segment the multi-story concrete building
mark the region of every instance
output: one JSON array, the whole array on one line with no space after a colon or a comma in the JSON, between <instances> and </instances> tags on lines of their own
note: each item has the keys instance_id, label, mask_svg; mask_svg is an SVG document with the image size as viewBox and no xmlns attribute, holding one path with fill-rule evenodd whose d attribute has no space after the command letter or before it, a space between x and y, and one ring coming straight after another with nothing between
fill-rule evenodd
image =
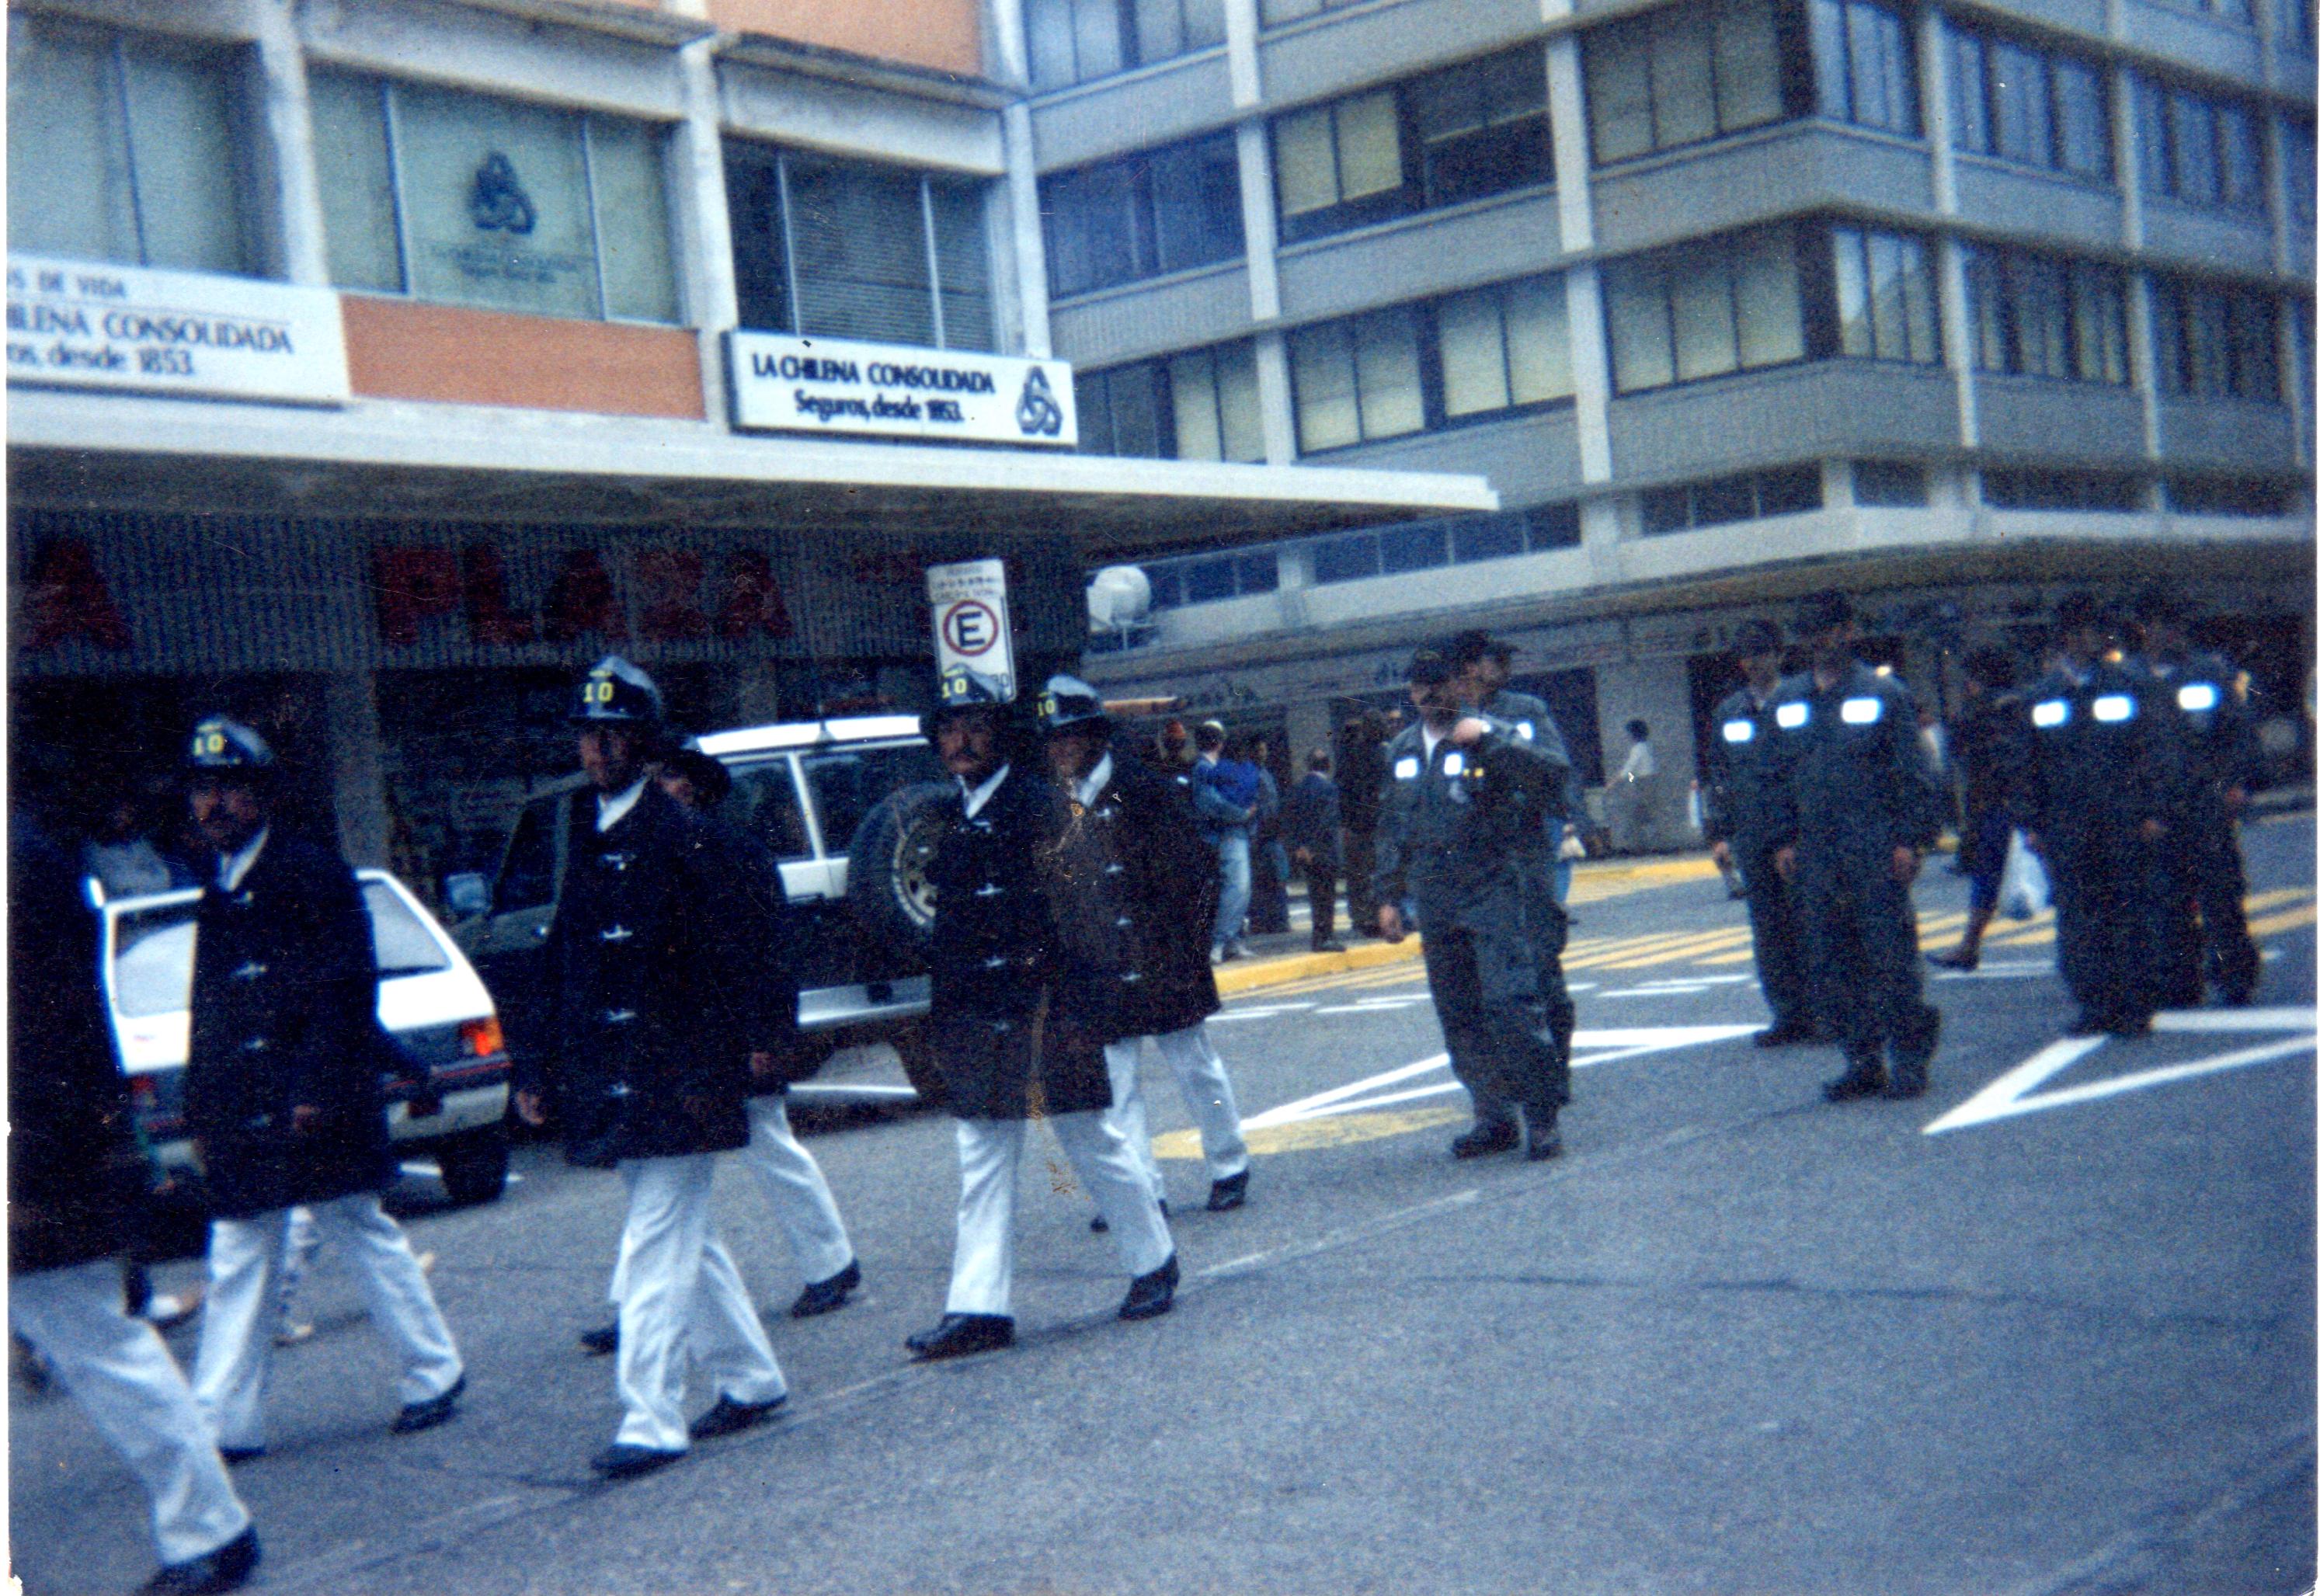
<instances>
[{"instance_id":1,"label":"multi-story concrete building","mask_svg":"<svg viewBox=\"0 0 2320 1596\"><path fill-rule=\"evenodd\" d=\"M1652 723L1664 781L1678 793L1694 767L1694 726L1731 677L1724 643L1737 621L1834 582L1867 597L1879 655L1941 701L1945 652L1980 631L2031 637L2060 590L2161 578L2198 601L2275 710L2299 712L2308 687L2312 560L2315 26L2309 0L1023 0L1054 349L1079 371L1083 449L1212 459L1421 467L1487 476L1503 511L1145 561L1155 607L1089 661L1096 680L1276 727L1301 751L1358 703L1394 697L1410 644L1470 624L1511 634L1594 777L1620 760L1631 716Z\"/></svg>"},{"instance_id":2,"label":"multi-story concrete building","mask_svg":"<svg viewBox=\"0 0 2320 1596\"><path fill-rule=\"evenodd\" d=\"M690 727L920 703L930 693L926 566L1003 557L1024 676L1077 658L1087 633L1082 571L1154 547L1253 542L1498 503L1480 477L1128 459L1074 452L1071 372L1051 357L1020 35L974 0L30 0L9 10L9 441L12 730L19 795L60 789L94 808L173 759L193 713L218 704L251 718L284 745L304 821L332 828L359 862L392 862L423 888L487 855L530 783L570 768L564 695L589 658L619 648L657 672Z\"/></svg>"}]
</instances>

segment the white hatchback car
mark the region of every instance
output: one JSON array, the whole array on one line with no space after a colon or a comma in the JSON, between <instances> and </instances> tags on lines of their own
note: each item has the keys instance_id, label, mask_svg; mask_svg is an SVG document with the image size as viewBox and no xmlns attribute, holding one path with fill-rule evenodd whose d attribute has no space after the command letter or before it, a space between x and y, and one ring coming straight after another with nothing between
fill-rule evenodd
<instances>
[{"instance_id":1,"label":"white hatchback car","mask_svg":"<svg viewBox=\"0 0 2320 1596\"><path fill-rule=\"evenodd\" d=\"M451 1199L463 1203L491 1201L504 1188L509 1159L506 1127L510 1066L493 999L459 948L402 884L384 870L356 872L372 925L379 972L378 1014L404 1062L385 1080L391 1139L399 1158L432 1157ZM184 1080L190 1027L189 1005L198 890L184 889L104 902L106 988L111 1015L140 1129L167 1170L197 1187L199 1175L184 1119Z\"/></svg>"}]
</instances>

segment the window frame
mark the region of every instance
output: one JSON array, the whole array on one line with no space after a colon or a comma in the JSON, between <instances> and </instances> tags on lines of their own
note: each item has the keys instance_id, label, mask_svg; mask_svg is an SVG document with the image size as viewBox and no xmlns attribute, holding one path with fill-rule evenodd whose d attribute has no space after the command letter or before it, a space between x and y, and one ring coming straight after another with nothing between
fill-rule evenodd
<instances>
[{"instance_id":1,"label":"window frame","mask_svg":"<svg viewBox=\"0 0 2320 1596\"><path fill-rule=\"evenodd\" d=\"M1051 296L1060 301L1185 272L1206 270L1246 257L1236 137L1230 131L1202 135L1074 168L1039 176L1043 241L1051 267ZM1233 204L1229 229L1234 248L1223 253L1181 264L1165 264L1167 247L1163 237L1160 169L1164 158L1179 155L1193 159L1210 147L1226 152L1233 176ZM1068 256L1059 245L1059 231L1065 223L1062 201L1077 202L1076 187L1115 175L1125 197L1124 214L1109 218L1113 224L1125 223L1128 243L1128 274L1075 286L1061 286L1051 264Z\"/></svg>"},{"instance_id":2,"label":"window frame","mask_svg":"<svg viewBox=\"0 0 2320 1596\"><path fill-rule=\"evenodd\" d=\"M1224 360L1237 354L1246 360L1255 383L1255 348L1253 340L1239 339L1090 370L1074 377L1080 390L1083 442L1079 452L1110 458L1210 460L1212 456L1183 456L1177 422L1177 363L1203 356L1210 361L1209 393L1219 444L1216 463L1264 464L1262 399L1257 400L1258 454L1246 458L1224 452L1224 441L1230 437L1225 410ZM1110 442L1117 444L1117 418L1112 386L1127 373L1137 373L1149 382L1154 408L1155 439L1161 451L1151 455L1121 453L1115 448L1091 448L1092 429L1089 424L1090 394L1099 394L1102 428Z\"/></svg>"},{"instance_id":3,"label":"window frame","mask_svg":"<svg viewBox=\"0 0 2320 1596\"><path fill-rule=\"evenodd\" d=\"M2261 219L2269 213L2272 167L2264 110L2255 103L2237 96L2210 95L2139 71L2134 75L2134 109L2144 197L2194 209ZM2201 170L2213 178L2213 195L2185 192L2187 122L2204 120L2206 149L2198 153ZM2242 193L2234 178L2234 149L2230 128L2235 124L2249 129L2255 164L2251 192Z\"/></svg>"},{"instance_id":4,"label":"window frame","mask_svg":"<svg viewBox=\"0 0 2320 1596\"><path fill-rule=\"evenodd\" d=\"M2089 385L2131 390L2136 384L2127 329L2130 281L2125 270L2112 264L2042 251L1977 243L1968 246L1965 268L1972 368L1978 376ZM2052 343L2067 372L2061 375L2025 361L2025 340L2031 333L2019 288L2042 273L2053 289L2045 309L2059 315ZM2120 375L2116 377L2085 375L2090 330L2081 322L2081 313L2097 299L2108 299L2111 312L2096 347L2106 356L2116 352ZM1993 335L2002 351L2002 364L1989 363ZM1985 304L1992 286L2004 289L1994 303Z\"/></svg>"},{"instance_id":5,"label":"window frame","mask_svg":"<svg viewBox=\"0 0 2320 1596\"><path fill-rule=\"evenodd\" d=\"M2277 349L2281 320L2277 296L2258 287L2203 282L2155 273L2151 278L2154 385L2161 394L2174 398L2282 405L2286 403L2285 376ZM2198 329L2206 317L2221 333L2210 368ZM2220 373L2220 380L2206 380L2209 368Z\"/></svg>"},{"instance_id":6,"label":"window frame","mask_svg":"<svg viewBox=\"0 0 2320 1596\"><path fill-rule=\"evenodd\" d=\"M1590 170L1602 170L1803 119L1817 113L1818 104L1809 14L1797 0L1768 0L1763 7L1773 29L1773 52L1778 64L1779 112L1769 119L1724 124L1725 95L1719 81L1717 24L1726 16L1723 8L1675 5L1617 19L1585 32L1581 40L1582 95L1588 104L1588 163ZM1654 47L1660 37L1687 22L1705 28L1710 131L1686 137L1666 137L1661 132L1663 99L1654 77L1662 59ZM1640 41L1646 104L1653 136L1645 148L1606 158L1600 151L1602 126L1596 111L1600 95L1590 68L1608 39L1632 49Z\"/></svg>"},{"instance_id":7,"label":"window frame","mask_svg":"<svg viewBox=\"0 0 2320 1596\"><path fill-rule=\"evenodd\" d=\"M1925 121L1919 97L1916 41L1910 16L1883 0L1807 0L1804 35L1810 48L1814 91L1814 113L1822 118L1912 140L1925 138ZM1859 114L1863 49L1862 30L1872 26L1881 30L1872 37L1883 78L1878 86L1880 95L1897 90L1906 104L1899 121L1867 119ZM1830 64L1823 57L1822 17L1833 14L1842 38L1841 59ZM1844 92L1845 106L1837 110L1827 104L1832 75ZM1897 42L1901 63L1898 74L1883 47L1889 42Z\"/></svg>"},{"instance_id":8,"label":"window frame","mask_svg":"<svg viewBox=\"0 0 2320 1596\"><path fill-rule=\"evenodd\" d=\"M2112 77L2099 60L2041 43L2032 43L2003 31L1964 25L1951 13L1943 19L1942 30L1950 84L1953 145L1959 153L2114 189L2119 182L2118 157L2111 124ZM2009 150L2002 134L1999 50L2012 51L2038 62L2040 113L2045 146L2043 156ZM2074 164L2070 158L2076 122L2065 81L2072 73L2092 80L2098 97L2094 122L2100 129L2100 168Z\"/></svg>"},{"instance_id":9,"label":"window frame","mask_svg":"<svg viewBox=\"0 0 2320 1596\"><path fill-rule=\"evenodd\" d=\"M1022 17L1031 94L1035 95L1068 89L1227 46L1222 0L1025 0ZM1046 9L1059 9L1068 22L1063 34L1071 41L1072 71L1068 77L1053 80L1041 76L1042 48L1048 35L1041 31ZM1089 72L1081 66L1083 45L1090 36L1083 14L1109 13L1119 63ZM1163 52L1148 49L1141 29L1143 7L1160 5L1174 8L1180 48ZM1213 8L1216 37L1194 41L1195 8Z\"/></svg>"}]
</instances>

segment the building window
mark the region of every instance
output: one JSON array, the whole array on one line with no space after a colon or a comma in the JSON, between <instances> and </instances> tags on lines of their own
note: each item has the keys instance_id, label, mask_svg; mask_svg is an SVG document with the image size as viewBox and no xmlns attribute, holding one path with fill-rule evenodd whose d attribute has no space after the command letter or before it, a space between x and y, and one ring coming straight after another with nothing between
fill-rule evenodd
<instances>
[{"instance_id":1,"label":"building window","mask_svg":"<svg viewBox=\"0 0 2320 1596\"><path fill-rule=\"evenodd\" d=\"M1418 316L1411 307L1396 307L1346 321L1298 330L1290 335L1289 347L1300 452L1305 454L1420 431L1426 420L1420 374Z\"/></svg>"},{"instance_id":2,"label":"building window","mask_svg":"<svg viewBox=\"0 0 2320 1596\"><path fill-rule=\"evenodd\" d=\"M2297 500L2291 485L2275 479L2235 477L2170 477L2163 484L2167 506L2178 513L2251 517L2277 517L2292 513Z\"/></svg>"},{"instance_id":3,"label":"building window","mask_svg":"<svg viewBox=\"0 0 2320 1596\"><path fill-rule=\"evenodd\" d=\"M2125 385L2129 380L2126 351L2125 278L2117 268L2014 250L1974 247L1967 254L1967 282L1975 333L1977 367L1985 372Z\"/></svg>"},{"instance_id":4,"label":"building window","mask_svg":"<svg viewBox=\"0 0 2320 1596\"><path fill-rule=\"evenodd\" d=\"M1394 216L1546 182L1552 176L1542 48L1533 44L1274 119L1273 145L1282 236L1290 240L1325 235Z\"/></svg>"},{"instance_id":5,"label":"building window","mask_svg":"<svg viewBox=\"0 0 2320 1596\"><path fill-rule=\"evenodd\" d=\"M1560 277L1526 280L1454 296L1435 307L1444 417L1447 421L1572 397L1574 391L1571 366L1565 293Z\"/></svg>"},{"instance_id":6,"label":"building window","mask_svg":"<svg viewBox=\"0 0 2320 1596\"><path fill-rule=\"evenodd\" d=\"M2026 469L1985 469L1981 474L1981 496L1985 503L2001 509L2047 511L2093 511L2132 512L2146 508L2143 480L2130 473L2099 471Z\"/></svg>"},{"instance_id":7,"label":"building window","mask_svg":"<svg viewBox=\"0 0 2320 1596\"><path fill-rule=\"evenodd\" d=\"M1809 0L1818 114L1912 137L1918 133L1915 63L1908 21L1895 10L1871 0Z\"/></svg>"},{"instance_id":8,"label":"building window","mask_svg":"<svg viewBox=\"0 0 2320 1596\"><path fill-rule=\"evenodd\" d=\"M985 185L941 179L901 169L834 161L730 141L724 150L742 327L947 349L986 350L994 347L989 241L984 212Z\"/></svg>"},{"instance_id":9,"label":"building window","mask_svg":"<svg viewBox=\"0 0 2320 1596\"><path fill-rule=\"evenodd\" d=\"M1080 375L1075 380L1083 453L1256 463L1264 458L1262 417L1252 346L1243 342L1189 352L1172 358Z\"/></svg>"},{"instance_id":10,"label":"building window","mask_svg":"<svg viewBox=\"0 0 2320 1596\"><path fill-rule=\"evenodd\" d=\"M408 83L316 72L310 80L316 159L332 282L345 287L544 314L666 322L678 320L659 130L644 122Z\"/></svg>"},{"instance_id":11,"label":"building window","mask_svg":"<svg viewBox=\"0 0 2320 1596\"><path fill-rule=\"evenodd\" d=\"M1555 503L1521 511L1412 523L1315 540L1310 545L1313 584L1323 585L1447 565L1473 563L1578 546L1581 538L1577 506Z\"/></svg>"},{"instance_id":12,"label":"building window","mask_svg":"<svg viewBox=\"0 0 2320 1596\"><path fill-rule=\"evenodd\" d=\"M257 269L244 201L245 99L240 86L248 63L238 52L191 47L153 36L86 29L11 12L9 28L7 179L10 248L24 251L155 268L248 274Z\"/></svg>"},{"instance_id":13,"label":"building window","mask_svg":"<svg viewBox=\"0 0 2320 1596\"><path fill-rule=\"evenodd\" d=\"M1648 536L1820 509L1824 503L1819 465L1808 464L1722 477L1646 491L1639 496L1642 529Z\"/></svg>"},{"instance_id":14,"label":"building window","mask_svg":"<svg viewBox=\"0 0 2320 1596\"><path fill-rule=\"evenodd\" d=\"M1606 266L1603 276L1616 390L1629 393L1802 359L1806 349L1799 278L1798 229L1785 224L1716 239Z\"/></svg>"},{"instance_id":15,"label":"building window","mask_svg":"<svg viewBox=\"0 0 2320 1596\"><path fill-rule=\"evenodd\" d=\"M1225 43L1223 0L1026 0L1024 14L1033 87L1053 88L1105 77Z\"/></svg>"},{"instance_id":16,"label":"building window","mask_svg":"<svg viewBox=\"0 0 2320 1596\"><path fill-rule=\"evenodd\" d=\"M1279 588L1278 551L1267 549L1237 553L1158 562L1145 567L1152 587L1152 606L1155 611L1273 593Z\"/></svg>"},{"instance_id":17,"label":"building window","mask_svg":"<svg viewBox=\"0 0 2320 1596\"><path fill-rule=\"evenodd\" d=\"M1936 365L1942 359L1936 298L1928 245L1918 237L1832 229L1840 347L1844 355Z\"/></svg>"},{"instance_id":18,"label":"building window","mask_svg":"<svg viewBox=\"0 0 2320 1596\"><path fill-rule=\"evenodd\" d=\"M2255 109L2242 101L2209 97L2140 77L2135 80L2137 133L2145 193L2192 206L2261 212L2264 204L2264 168L2261 125Z\"/></svg>"},{"instance_id":19,"label":"building window","mask_svg":"<svg viewBox=\"0 0 2320 1596\"><path fill-rule=\"evenodd\" d=\"M2200 285L2159 277L2152 281L2154 353L2159 385L2163 392L2203 398L2231 398L2274 404L2280 402L2276 300L2261 291Z\"/></svg>"},{"instance_id":20,"label":"building window","mask_svg":"<svg viewBox=\"0 0 2320 1596\"><path fill-rule=\"evenodd\" d=\"M1857 505L1883 507L1923 507L1930 503L1927 470L1921 465L1906 462L1862 460L1853 464L1853 499Z\"/></svg>"},{"instance_id":21,"label":"building window","mask_svg":"<svg viewBox=\"0 0 2320 1596\"><path fill-rule=\"evenodd\" d=\"M1962 150L2107 183L2112 177L2107 86L2102 68L2067 53L2041 50L1959 28L1953 22L1947 29L1954 142Z\"/></svg>"},{"instance_id":22,"label":"building window","mask_svg":"<svg viewBox=\"0 0 2320 1596\"><path fill-rule=\"evenodd\" d=\"M2320 169L2316 169L2315 130L2313 122L2288 116L2281 123L2289 213L2296 222L2308 228L2314 224L2315 195L2320 195Z\"/></svg>"},{"instance_id":23,"label":"building window","mask_svg":"<svg viewBox=\"0 0 2320 1596\"><path fill-rule=\"evenodd\" d=\"M1601 165L1804 114L1811 92L1809 85L1793 85L1783 60L1803 55L1793 15L1770 0L1730 0L1730 4L1672 5L1590 32L1584 40L1584 74L1595 164Z\"/></svg>"},{"instance_id":24,"label":"building window","mask_svg":"<svg viewBox=\"0 0 2320 1596\"><path fill-rule=\"evenodd\" d=\"M1233 135L1225 133L1043 177L1039 186L1053 293L1068 295L1237 258L1245 252L1237 149Z\"/></svg>"},{"instance_id":25,"label":"building window","mask_svg":"<svg viewBox=\"0 0 2320 1596\"><path fill-rule=\"evenodd\" d=\"M1268 28L1282 26L1325 12L1366 3L1366 0L1259 0L1259 13L1263 25Z\"/></svg>"}]
</instances>

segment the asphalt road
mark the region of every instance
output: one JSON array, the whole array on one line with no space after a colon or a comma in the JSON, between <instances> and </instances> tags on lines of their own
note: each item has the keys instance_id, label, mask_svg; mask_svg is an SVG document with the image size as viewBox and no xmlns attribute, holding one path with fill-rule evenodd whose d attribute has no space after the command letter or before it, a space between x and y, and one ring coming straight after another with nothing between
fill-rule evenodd
<instances>
[{"instance_id":1,"label":"asphalt road","mask_svg":"<svg viewBox=\"0 0 2320 1596\"><path fill-rule=\"evenodd\" d=\"M500 1204L452 1211L423 1179L398 1193L471 1366L463 1416L420 1437L389 1437L390 1374L342 1276L319 1269L322 1334L276 1358L270 1455L237 1472L267 1547L259 1589L340 1592L2298 1592L2314 1583L2314 830L2308 814L2252 827L2247 843L2268 963L2259 1009L2173 1016L2149 1039L2062 1048L2050 925L2010 926L1976 976L1930 983L1947 1024L1927 1099L1829 1108L1817 1097L1832 1052L1760 1049L1739 906L1694 865L1641 873L1583 893L1572 959L1582 1033L1562 1160L1452 1162L1445 1145L1464 1117L1415 966L1386 966L1244 993L1216 1024L1259 1156L1247 1210L1209 1216L1197 1161L1170 1161L1186 1282L1172 1316L1135 1326L1111 1317L1125 1281L1052 1145L1025 1178L1018 1247L1018 1349L940 1366L909 1365L900 1343L939 1313L956 1178L948 1121L923 1113L829 1126L811 1140L848 1215L868 1284L843 1312L771 1326L793 1391L786 1417L639 1483L594 1484L584 1464L616 1425L610 1363L581 1356L573 1334L598 1321L621 1213L618 1183L528 1148ZM15 1572L32 1593L126 1590L151 1571L140 1494L69 1401L12 1392L11 1522ZM800 1283L757 1193L728 1168L718 1196L723 1231L760 1296L783 1305ZM1953 938L1963 884L1936 865L1918 889L1928 945ZM1147 1058L1158 1129L1187 1123L1156 1059Z\"/></svg>"}]
</instances>

